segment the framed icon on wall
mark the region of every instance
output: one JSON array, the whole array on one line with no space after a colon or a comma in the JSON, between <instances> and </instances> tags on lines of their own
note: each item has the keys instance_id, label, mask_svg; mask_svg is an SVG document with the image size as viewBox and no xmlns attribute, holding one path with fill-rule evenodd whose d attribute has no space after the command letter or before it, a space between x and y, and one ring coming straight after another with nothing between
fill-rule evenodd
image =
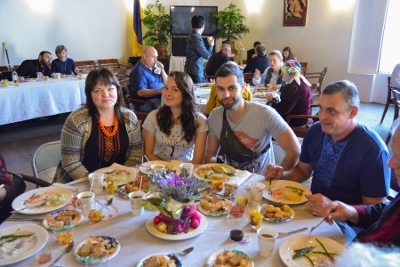
<instances>
[{"instance_id":1,"label":"framed icon on wall","mask_svg":"<svg viewBox=\"0 0 400 267\"><path fill-rule=\"evenodd\" d=\"M283 10L283 26L306 26L307 24L308 8L308 0L282 0L284 1Z\"/></svg>"}]
</instances>

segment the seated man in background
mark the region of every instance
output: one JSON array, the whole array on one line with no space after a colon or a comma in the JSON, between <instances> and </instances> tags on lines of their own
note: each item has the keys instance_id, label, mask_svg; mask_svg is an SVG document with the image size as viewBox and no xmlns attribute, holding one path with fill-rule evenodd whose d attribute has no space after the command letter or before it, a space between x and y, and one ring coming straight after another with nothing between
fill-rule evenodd
<instances>
[{"instance_id":1,"label":"seated man in background","mask_svg":"<svg viewBox=\"0 0 400 267\"><path fill-rule=\"evenodd\" d=\"M256 49L256 47L260 44L262 44L258 41L255 41L253 45L253 48L247 51L247 62L249 62L249 60L257 56Z\"/></svg>"},{"instance_id":2,"label":"seated man in background","mask_svg":"<svg viewBox=\"0 0 400 267\"><path fill-rule=\"evenodd\" d=\"M218 100L222 107L215 108L211 113L208 120L210 134L207 147L205 161L208 163L216 162L220 147L225 155L225 163L230 165L237 169L246 170L264 175L269 163L275 163L273 151L270 146L273 137L286 153L281 165L287 170L291 169L297 164L300 152L300 147L299 142L291 129L277 112L269 106L243 100L242 95L245 86L243 74L240 68L234 63L228 62L221 66L216 73L216 87Z\"/></svg>"},{"instance_id":3,"label":"seated man in background","mask_svg":"<svg viewBox=\"0 0 400 267\"><path fill-rule=\"evenodd\" d=\"M257 56L247 61L247 63L245 68L243 72L246 73L254 73L257 68L262 74L269 66L270 66L268 57L266 55L266 46L261 44L256 47L256 50Z\"/></svg>"},{"instance_id":4,"label":"seated man in background","mask_svg":"<svg viewBox=\"0 0 400 267\"><path fill-rule=\"evenodd\" d=\"M158 53L154 47L149 46L144 49L142 58L133 68L130 74L130 98L148 101L154 103L157 108L161 106L161 96L164 90L164 85L166 82L168 76L165 71L162 62L157 61ZM144 111L150 112L152 109L150 105L146 104L138 104L134 103L134 109Z\"/></svg>"},{"instance_id":5,"label":"seated man in background","mask_svg":"<svg viewBox=\"0 0 400 267\"><path fill-rule=\"evenodd\" d=\"M389 153L387 147L377 133L358 122L356 118L360 101L356 86L350 81L344 80L331 83L323 90L319 100L319 111L318 115L320 120L307 130L302 145L300 161L294 169L285 172L283 167L270 164L267 171L266 180L283 179L302 182L313 176L311 187L312 195L306 196L309 200L309 206L314 215L324 216L326 207L335 199L351 205L364 204L376 204L385 201L389 191L390 171L386 164L389 158Z\"/></svg>"},{"instance_id":6,"label":"seated man in background","mask_svg":"<svg viewBox=\"0 0 400 267\"><path fill-rule=\"evenodd\" d=\"M373 243L378 246L387 246L394 245L400 247L400 194L398 193L394 200L390 202L375 204L377 205L363 205L351 206L339 201L334 201L327 206L324 210L322 216L326 217L328 223L332 223L333 220L342 221L348 221L357 226L363 227L364 231L357 235L356 240L363 243ZM394 171L397 181L397 183L400 187L400 128L397 126L391 146L392 155L387 165Z\"/></svg>"},{"instance_id":7,"label":"seated man in background","mask_svg":"<svg viewBox=\"0 0 400 267\"><path fill-rule=\"evenodd\" d=\"M221 49L220 51L216 53L211 56L207 63L206 70L205 68L206 75L214 76L219 67L225 63L229 61L229 56L231 53L231 49L229 44L222 44Z\"/></svg>"},{"instance_id":8,"label":"seated man in background","mask_svg":"<svg viewBox=\"0 0 400 267\"><path fill-rule=\"evenodd\" d=\"M26 79L23 78L34 78L38 77L43 78L43 76L52 76L53 73L51 68L49 68L50 64L52 60L52 55L50 52L46 51L41 51L37 60L24 60L16 71L19 77L19 81L22 82Z\"/></svg>"},{"instance_id":9,"label":"seated man in background","mask_svg":"<svg viewBox=\"0 0 400 267\"><path fill-rule=\"evenodd\" d=\"M391 75L391 86L393 86L399 88L400 88L400 63L398 63L394 68Z\"/></svg>"}]
</instances>

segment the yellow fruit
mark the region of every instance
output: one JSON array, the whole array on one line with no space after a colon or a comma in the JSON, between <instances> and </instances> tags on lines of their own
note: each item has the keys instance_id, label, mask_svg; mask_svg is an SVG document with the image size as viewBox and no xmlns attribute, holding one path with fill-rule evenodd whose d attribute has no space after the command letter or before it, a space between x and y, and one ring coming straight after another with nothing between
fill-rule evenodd
<instances>
[{"instance_id":1,"label":"yellow fruit","mask_svg":"<svg viewBox=\"0 0 400 267\"><path fill-rule=\"evenodd\" d=\"M282 210L285 212L288 212L289 214L290 210L290 207L289 206L285 204L285 205L282 206Z\"/></svg>"},{"instance_id":2,"label":"yellow fruit","mask_svg":"<svg viewBox=\"0 0 400 267\"><path fill-rule=\"evenodd\" d=\"M165 222L160 222L160 223L156 225L156 227L159 231L164 232L166 231L167 224L166 226Z\"/></svg>"},{"instance_id":3,"label":"yellow fruit","mask_svg":"<svg viewBox=\"0 0 400 267\"><path fill-rule=\"evenodd\" d=\"M282 213L282 210L278 207L276 207L276 209L275 207L273 212L276 213L280 213L278 214Z\"/></svg>"},{"instance_id":4,"label":"yellow fruit","mask_svg":"<svg viewBox=\"0 0 400 267\"><path fill-rule=\"evenodd\" d=\"M267 206L267 212L271 212L269 213L274 212L275 207L274 206L270 204L270 205Z\"/></svg>"},{"instance_id":5,"label":"yellow fruit","mask_svg":"<svg viewBox=\"0 0 400 267\"><path fill-rule=\"evenodd\" d=\"M244 196L240 196L236 198L236 203L239 205L247 205L250 201L250 196L246 195L242 195Z\"/></svg>"}]
</instances>

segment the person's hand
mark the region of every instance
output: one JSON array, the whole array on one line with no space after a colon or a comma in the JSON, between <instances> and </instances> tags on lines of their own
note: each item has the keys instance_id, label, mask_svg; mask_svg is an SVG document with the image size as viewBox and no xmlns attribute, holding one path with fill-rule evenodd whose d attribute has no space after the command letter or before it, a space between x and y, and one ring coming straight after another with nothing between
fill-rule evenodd
<instances>
[{"instance_id":1,"label":"person's hand","mask_svg":"<svg viewBox=\"0 0 400 267\"><path fill-rule=\"evenodd\" d=\"M273 99L274 95L272 93L268 92L269 93L265 93L267 94L265 95L267 100L270 101Z\"/></svg>"},{"instance_id":2,"label":"person's hand","mask_svg":"<svg viewBox=\"0 0 400 267\"><path fill-rule=\"evenodd\" d=\"M272 180L279 180L283 175L284 170L282 166L280 166L273 164L269 164L264 175L264 177L267 181Z\"/></svg>"},{"instance_id":3,"label":"person's hand","mask_svg":"<svg viewBox=\"0 0 400 267\"><path fill-rule=\"evenodd\" d=\"M327 223L332 224L334 220L341 221L350 221L354 223L357 223L359 219L358 213L356 209L352 206L351 206L339 201L332 201L325 209L323 213L327 215L323 218L327 218L326 221Z\"/></svg>"},{"instance_id":4,"label":"person's hand","mask_svg":"<svg viewBox=\"0 0 400 267\"><path fill-rule=\"evenodd\" d=\"M254 58L258 56L257 53L254 53L252 56L252 58Z\"/></svg>"},{"instance_id":5,"label":"person's hand","mask_svg":"<svg viewBox=\"0 0 400 267\"><path fill-rule=\"evenodd\" d=\"M260 71L257 69L255 69L254 76L257 80L260 78Z\"/></svg>"},{"instance_id":6,"label":"person's hand","mask_svg":"<svg viewBox=\"0 0 400 267\"><path fill-rule=\"evenodd\" d=\"M79 74L80 71L79 68L76 67L74 70L75 73Z\"/></svg>"},{"instance_id":7,"label":"person's hand","mask_svg":"<svg viewBox=\"0 0 400 267\"><path fill-rule=\"evenodd\" d=\"M157 61L156 66L157 67L161 69L162 71L164 69L164 65L159 61Z\"/></svg>"},{"instance_id":8,"label":"person's hand","mask_svg":"<svg viewBox=\"0 0 400 267\"><path fill-rule=\"evenodd\" d=\"M214 43L215 41L213 37L207 37L207 41L210 46L214 46Z\"/></svg>"},{"instance_id":9,"label":"person's hand","mask_svg":"<svg viewBox=\"0 0 400 267\"><path fill-rule=\"evenodd\" d=\"M25 82L25 78L22 76L18 76L18 81L21 82Z\"/></svg>"},{"instance_id":10,"label":"person's hand","mask_svg":"<svg viewBox=\"0 0 400 267\"><path fill-rule=\"evenodd\" d=\"M319 216L325 218L328 216L329 212L326 212L326 208L333 202L330 199L319 193L317 194L309 195L305 195L305 197L309 200L308 203L311 210L314 216Z\"/></svg>"}]
</instances>

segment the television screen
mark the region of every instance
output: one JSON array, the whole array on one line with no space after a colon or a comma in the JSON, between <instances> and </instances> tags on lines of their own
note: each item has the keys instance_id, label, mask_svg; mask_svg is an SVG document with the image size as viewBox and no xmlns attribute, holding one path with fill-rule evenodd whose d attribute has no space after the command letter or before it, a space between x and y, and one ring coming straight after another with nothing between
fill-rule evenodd
<instances>
[{"instance_id":1,"label":"television screen","mask_svg":"<svg viewBox=\"0 0 400 267\"><path fill-rule=\"evenodd\" d=\"M173 35L189 35L192 31L191 20L194 15L202 15L205 19L206 23L205 28L203 35L209 35L207 36L213 35L216 30L217 25L216 20L212 15L218 11L218 6L174 6L170 5L170 14L173 20L173 28L174 26Z\"/></svg>"}]
</instances>

